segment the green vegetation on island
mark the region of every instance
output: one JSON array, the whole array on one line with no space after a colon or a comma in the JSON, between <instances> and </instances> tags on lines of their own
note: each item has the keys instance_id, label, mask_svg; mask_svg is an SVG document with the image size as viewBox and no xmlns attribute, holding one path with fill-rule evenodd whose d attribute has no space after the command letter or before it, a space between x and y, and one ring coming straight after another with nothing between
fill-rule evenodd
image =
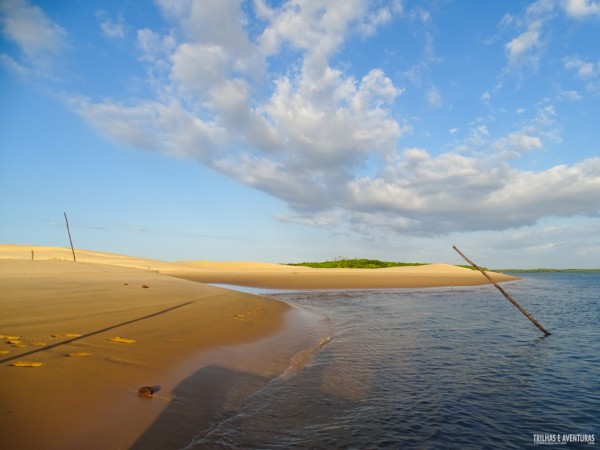
<instances>
[{"instance_id":1,"label":"green vegetation on island","mask_svg":"<svg viewBox=\"0 0 600 450\"><path fill-rule=\"evenodd\" d=\"M355 258L357 259L337 259L328 261L318 262L285 263L286 265L297 266L304 266L314 268L341 268L364 269L376 269L394 267L399 267L416 266L429 265L429 263L403 262L398 262L384 261L373 259ZM474 269L472 266L466 265L459 265L459 267Z\"/></svg>"},{"instance_id":2,"label":"green vegetation on island","mask_svg":"<svg viewBox=\"0 0 600 450\"><path fill-rule=\"evenodd\" d=\"M415 263L395 262L383 261L372 259L336 259L331 261L315 262L287 263L287 265L298 266L305 266L315 268L363 268L374 269L392 267L415 266L425 265L428 263Z\"/></svg>"},{"instance_id":3,"label":"green vegetation on island","mask_svg":"<svg viewBox=\"0 0 600 450\"><path fill-rule=\"evenodd\" d=\"M332 260L317 262L283 263L291 266L304 266L314 268L324 268L322 269L335 268L368 269L375 269L395 267L420 266L427 265L431 263L405 262L401 262L383 261L375 259L357 258L340 258ZM600 273L600 269L554 269L548 268L526 269L489 269L485 267L480 267L486 271L491 271L501 273ZM473 266L467 265L455 265L459 267L476 270Z\"/></svg>"}]
</instances>

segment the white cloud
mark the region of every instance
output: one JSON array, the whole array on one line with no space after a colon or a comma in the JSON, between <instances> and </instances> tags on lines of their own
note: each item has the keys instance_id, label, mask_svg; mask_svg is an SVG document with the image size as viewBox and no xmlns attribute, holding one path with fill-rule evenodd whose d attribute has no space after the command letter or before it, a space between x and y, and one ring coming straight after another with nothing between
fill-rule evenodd
<instances>
[{"instance_id":1,"label":"white cloud","mask_svg":"<svg viewBox=\"0 0 600 450\"><path fill-rule=\"evenodd\" d=\"M577 57L570 57L563 60L565 68L568 70L575 70L579 78L583 79L587 79L595 77L600 73L600 62L596 63L590 62Z\"/></svg>"},{"instance_id":2,"label":"white cloud","mask_svg":"<svg viewBox=\"0 0 600 450\"><path fill-rule=\"evenodd\" d=\"M352 182L349 187L352 197L353 208L374 217L385 216L403 218L406 224L405 232L415 234L434 234L458 231L496 230L535 224L542 216L570 216L578 214L597 215L600 207L600 201L595 193L600 187L600 158L594 158L572 166L556 166L538 173L520 171L503 164L479 157L466 157L451 152L436 157L426 154L420 155L416 160L408 155L395 167L379 178L365 178Z\"/></svg>"},{"instance_id":3,"label":"white cloud","mask_svg":"<svg viewBox=\"0 0 600 450\"><path fill-rule=\"evenodd\" d=\"M578 19L582 19L595 16L600 16L600 3L593 0L563 0L562 4L565 10L569 16Z\"/></svg>"},{"instance_id":4,"label":"white cloud","mask_svg":"<svg viewBox=\"0 0 600 450\"><path fill-rule=\"evenodd\" d=\"M432 107L438 108L442 106L442 97L439 91L436 87L432 87L427 91L426 95L427 101Z\"/></svg>"},{"instance_id":5,"label":"white cloud","mask_svg":"<svg viewBox=\"0 0 600 450\"><path fill-rule=\"evenodd\" d=\"M203 2L188 0L156 0L164 12L168 16L182 29L190 43L201 43L223 47L237 57L242 57L250 51L251 46L246 34L243 29L243 20L239 0L226 0Z\"/></svg>"},{"instance_id":6,"label":"white cloud","mask_svg":"<svg viewBox=\"0 0 600 450\"><path fill-rule=\"evenodd\" d=\"M548 215L598 214L597 192L600 187L600 158L571 166L557 166L538 173L520 171L509 166L508 160L542 148L545 141L556 137L555 112L551 104L541 104L535 118L502 137L494 137L484 121L474 121L463 145L457 150L436 154L417 147L398 152L398 140L411 131L403 119L393 113L393 106L404 92L381 68L372 68L359 76L350 75L330 62L349 36L386 24L388 15L360 0L343 2L311 1L288 2L274 9L262 1L255 2L256 12L263 20L264 28L249 36L237 1L212 2L202 9L197 2L160 0L161 9L172 19L175 30L163 35L147 28L136 32L140 56L150 75L160 79L153 99L134 102L72 98L72 108L111 138L130 145L173 156L192 159L286 202L293 213L283 219L324 226L343 220L349 229L366 233L371 227L417 235L429 235L469 230L496 230L532 224ZM506 45L514 65L532 57L540 45L541 21L528 20L526 31ZM442 106L442 96L436 87L431 87L426 98L432 106ZM292 60L285 71L273 70L270 63L282 56ZM529 15L534 18L546 13L547 4L539 0Z\"/></svg>"},{"instance_id":7,"label":"white cloud","mask_svg":"<svg viewBox=\"0 0 600 450\"><path fill-rule=\"evenodd\" d=\"M401 1L394 1L391 5L382 7L374 11L368 13L358 27L359 32L364 36L369 36L375 33L380 26L388 23L392 18L394 14L401 14L404 10L403 5Z\"/></svg>"},{"instance_id":8,"label":"white cloud","mask_svg":"<svg viewBox=\"0 0 600 450\"><path fill-rule=\"evenodd\" d=\"M506 44L506 48L508 53L509 65L514 68L518 66L524 62L535 63L536 59L536 55L533 51L540 45L540 22L537 21L530 24L527 31L524 32Z\"/></svg>"},{"instance_id":9,"label":"white cloud","mask_svg":"<svg viewBox=\"0 0 600 450\"><path fill-rule=\"evenodd\" d=\"M542 148L542 142L540 138L536 136L532 136L521 132L510 133L506 138L501 138L494 142L493 146L496 151L506 152L510 152L515 155L532 151L533 150L537 150Z\"/></svg>"},{"instance_id":10,"label":"white cloud","mask_svg":"<svg viewBox=\"0 0 600 450\"><path fill-rule=\"evenodd\" d=\"M501 22L501 26L505 28L514 28L519 30L519 35L505 44L508 60L508 68L512 70L517 70L526 67L537 70L541 55L547 44L547 39L544 35L544 30L554 17L557 4L557 0L536 0L527 7L525 11L519 18L511 15L505 15Z\"/></svg>"},{"instance_id":11,"label":"white cloud","mask_svg":"<svg viewBox=\"0 0 600 450\"><path fill-rule=\"evenodd\" d=\"M508 67L513 70L526 66L537 69L542 52L545 48L549 39L544 31L557 16L556 12L559 5L563 8L569 18L582 19L594 17L600 17L600 3L596 0L537 0L528 6L520 18L509 14L505 15L500 23L501 28L515 28L520 31L518 35L505 44L508 60ZM578 66L580 77L586 77L589 72L599 70L592 65Z\"/></svg>"},{"instance_id":12,"label":"white cloud","mask_svg":"<svg viewBox=\"0 0 600 450\"><path fill-rule=\"evenodd\" d=\"M106 13L101 12L97 14L97 15L100 20L100 28L103 34L107 37L113 39L121 39L125 37L125 25L124 20L122 16L118 16L118 18L114 21L110 19L105 17Z\"/></svg>"},{"instance_id":13,"label":"white cloud","mask_svg":"<svg viewBox=\"0 0 600 450\"><path fill-rule=\"evenodd\" d=\"M560 90L558 93L558 99L561 100L574 101L578 101L582 99L583 98L577 91L571 90Z\"/></svg>"},{"instance_id":14,"label":"white cloud","mask_svg":"<svg viewBox=\"0 0 600 450\"><path fill-rule=\"evenodd\" d=\"M357 11L345 4L303 3L298 7L285 6L277 11L266 8L261 12L271 18L255 45L245 36L233 39L222 34L221 28L240 26L230 22L231 1L198 13L190 3L160 3L173 19L179 20L190 38L178 44L171 35L161 36L148 29L138 30L138 46L142 52L141 59L154 68L160 67L164 77L157 100L131 105L77 99L73 102L77 111L113 138L123 140L134 146L149 148L169 154L195 158L250 185L283 198L295 205L326 202L322 192L333 179L342 185L349 179L352 168L360 165L373 154L379 154L382 161L394 152L397 139L410 128L391 118L389 106L402 92L380 69L372 69L358 81L329 66L328 58L342 42L350 26L359 27L362 22ZM304 52L299 57L302 69L297 72L270 78L263 69L272 52L280 49L265 44L273 33ZM264 85L271 83L271 93L264 96ZM192 31L208 23L213 27L202 31ZM355 2L359 10L365 10L367 3Z\"/></svg>"},{"instance_id":15,"label":"white cloud","mask_svg":"<svg viewBox=\"0 0 600 450\"><path fill-rule=\"evenodd\" d=\"M137 31L137 45L141 52L140 60L169 67L167 62L177 45L175 38L172 34L161 36L148 28L144 28Z\"/></svg>"},{"instance_id":16,"label":"white cloud","mask_svg":"<svg viewBox=\"0 0 600 450\"><path fill-rule=\"evenodd\" d=\"M178 102L174 101L169 104L162 104L158 102L148 101L131 106L121 105L109 102L95 103L85 98L69 98L69 102L71 107L100 131L115 140L137 148L159 152L176 157L192 157L202 161L209 161L216 148L223 142L225 133L218 125L213 122L201 120L182 108Z\"/></svg>"},{"instance_id":17,"label":"white cloud","mask_svg":"<svg viewBox=\"0 0 600 450\"><path fill-rule=\"evenodd\" d=\"M19 76L26 76L30 73L29 69L22 65L16 61L10 56L2 53L0 53L0 63L8 69Z\"/></svg>"},{"instance_id":18,"label":"white cloud","mask_svg":"<svg viewBox=\"0 0 600 450\"><path fill-rule=\"evenodd\" d=\"M53 56L61 52L64 47L67 34L65 30L47 17L39 7L31 5L25 0L5 0L0 2L0 21L3 33L7 38L17 43L25 55L32 61L38 63L43 63L49 56Z\"/></svg>"}]
</instances>

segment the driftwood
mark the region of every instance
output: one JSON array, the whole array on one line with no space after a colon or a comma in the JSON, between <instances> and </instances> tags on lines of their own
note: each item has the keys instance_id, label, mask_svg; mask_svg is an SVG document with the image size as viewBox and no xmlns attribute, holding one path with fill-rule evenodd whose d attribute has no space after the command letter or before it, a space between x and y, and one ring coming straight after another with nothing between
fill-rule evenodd
<instances>
[{"instance_id":1,"label":"driftwood","mask_svg":"<svg viewBox=\"0 0 600 450\"><path fill-rule=\"evenodd\" d=\"M453 249L464 259L483 274L501 293L539 329L547 336L551 334L521 306L501 287L481 268L474 263L465 256L456 246L453 246Z\"/></svg>"}]
</instances>

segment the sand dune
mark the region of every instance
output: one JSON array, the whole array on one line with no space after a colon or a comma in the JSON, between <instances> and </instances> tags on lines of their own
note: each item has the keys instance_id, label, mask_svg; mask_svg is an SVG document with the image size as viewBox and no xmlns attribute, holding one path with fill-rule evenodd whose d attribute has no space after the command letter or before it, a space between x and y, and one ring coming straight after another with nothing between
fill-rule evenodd
<instances>
[{"instance_id":1,"label":"sand dune","mask_svg":"<svg viewBox=\"0 0 600 450\"><path fill-rule=\"evenodd\" d=\"M147 269L171 276L204 283L237 285L273 289L353 289L406 288L481 285L490 283L479 272L446 264L436 264L378 269L314 269L309 267L245 261L232 262L194 261L167 262L108 253L76 249L77 261ZM20 245L0 245L0 258L30 259L32 248L36 259L56 259L72 261L71 249L52 247L35 247ZM519 279L513 276L489 272L495 281L500 282Z\"/></svg>"},{"instance_id":2,"label":"sand dune","mask_svg":"<svg viewBox=\"0 0 600 450\"><path fill-rule=\"evenodd\" d=\"M73 256L70 248L42 246L11 244L0 244L0 259L33 260L39 261L44 260L54 260L73 261ZM153 270L158 270L163 267L167 267L172 263L146 258L141 258L128 256L112 253L81 249L75 249L77 262L96 263Z\"/></svg>"}]
</instances>

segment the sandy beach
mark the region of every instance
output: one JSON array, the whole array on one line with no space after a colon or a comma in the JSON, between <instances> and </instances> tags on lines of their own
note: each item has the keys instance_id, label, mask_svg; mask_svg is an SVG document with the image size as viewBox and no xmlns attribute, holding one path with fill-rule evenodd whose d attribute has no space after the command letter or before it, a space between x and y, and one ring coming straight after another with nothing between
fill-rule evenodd
<instances>
[{"instance_id":1,"label":"sandy beach","mask_svg":"<svg viewBox=\"0 0 600 450\"><path fill-rule=\"evenodd\" d=\"M198 433L238 410L247 396L285 370L296 353L312 346L319 336L318 320L281 302L162 275L146 269L80 261L2 259L11 253L0 252L0 372L3 412L0 424L0 448L21 449L43 448L50 449L182 448ZM138 389L143 386L160 387L152 399L137 397ZM12 364L32 364L38 367L20 367Z\"/></svg>"},{"instance_id":2,"label":"sandy beach","mask_svg":"<svg viewBox=\"0 0 600 450\"><path fill-rule=\"evenodd\" d=\"M442 264L378 270L318 269L249 262L226 263L195 261L173 263L76 249L77 263L72 261L71 249L0 244L0 372L3 415L0 427L0 448L17 449L183 448L199 433L239 410L246 397L288 368L294 355L316 346L328 333L322 319L275 300L211 286L204 283L227 284L283 289L391 288L487 284L479 272ZM150 399L137 396L139 387L151 386L156 394ZM492 274L497 281L508 281L516 277Z\"/></svg>"}]
</instances>

